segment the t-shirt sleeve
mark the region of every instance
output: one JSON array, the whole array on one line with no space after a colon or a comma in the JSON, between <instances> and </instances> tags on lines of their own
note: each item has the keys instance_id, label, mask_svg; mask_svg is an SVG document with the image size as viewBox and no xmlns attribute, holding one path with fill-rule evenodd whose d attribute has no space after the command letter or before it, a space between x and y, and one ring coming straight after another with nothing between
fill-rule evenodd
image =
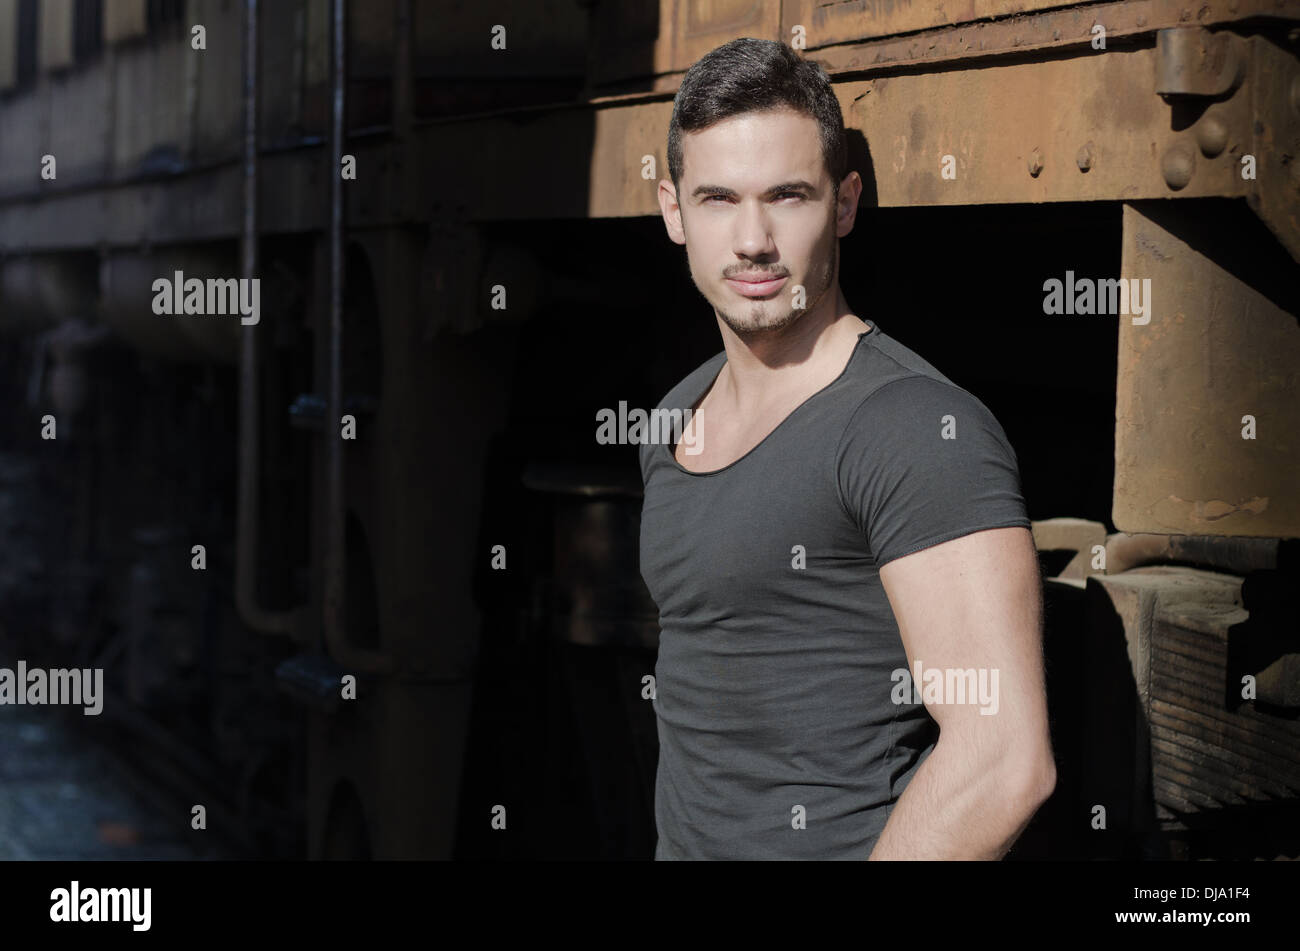
<instances>
[{"instance_id":1,"label":"t-shirt sleeve","mask_svg":"<svg viewBox=\"0 0 1300 951\"><path fill-rule=\"evenodd\" d=\"M994 415L972 394L952 384L926 376L914 376L888 382L864 400L851 417L836 452L836 475L842 502L865 535L877 567L902 556L976 531L1005 526L1031 527L1021 492L1016 455Z\"/></svg>"}]
</instances>

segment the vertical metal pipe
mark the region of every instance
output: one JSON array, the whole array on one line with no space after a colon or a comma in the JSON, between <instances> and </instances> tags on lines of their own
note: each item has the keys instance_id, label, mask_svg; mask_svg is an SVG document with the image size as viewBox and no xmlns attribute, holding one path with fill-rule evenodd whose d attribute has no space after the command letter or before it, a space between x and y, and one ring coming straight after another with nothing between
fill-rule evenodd
<instances>
[{"instance_id":1,"label":"vertical metal pipe","mask_svg":"<svg viewBox=\"0 0 1300 951\"><path fill-rule=\"evenodd\" d=\"M332 52L331 77L332 86L329 251L330 270L329 297L327 408L323 434L326 445L326 528L322 617L326 644L333 660L353 671L376 673L392 670L390 660L383 655L351 646L347 642L344 619L346 571L345 552L345 501L343 471L343 442L341 433L343 316L342 311L343 253L343 186L341 166L344 149L345 92L345 0L332 0L331 13Z\"/></svg>"},{"instance_id":2,"label":"vertical metal pipe","mask_svg":"<svg viewBox=\"0 0 1300 951\"><path fill-rule=\"evenodd\" d=\"M259 449L260 429L258 389L258 325L241 325L239 400L239 441L236 543L236 603L238 614L247 626L262 633L293 634L298 611L272 612L264 610L257 602L256 587L259 517ZM244 132L243 151L243 213L241 243L241 278L251 280L257 276L257 186L258 180L257 135L258 107L258 0L245 0L243 95Z\"/></svg>"}]
</instances>

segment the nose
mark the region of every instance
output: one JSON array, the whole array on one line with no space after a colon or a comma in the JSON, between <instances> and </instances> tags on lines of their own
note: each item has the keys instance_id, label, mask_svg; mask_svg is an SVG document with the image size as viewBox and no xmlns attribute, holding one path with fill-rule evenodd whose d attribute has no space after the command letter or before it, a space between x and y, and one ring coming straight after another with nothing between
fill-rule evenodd
<instances>
[{"instance_id":1,"label":"nose","mask_svg":"<svg viewBox=\"0 0 1300 951\"><path fill-rule=\"evenodd\" d=\"M756 201L742 201L740 205L736 221L735 251L738 255L748 258L761 258L775 254L775 244L772 238L770 223L763 203Z\"/></svg>"}]
</instances>

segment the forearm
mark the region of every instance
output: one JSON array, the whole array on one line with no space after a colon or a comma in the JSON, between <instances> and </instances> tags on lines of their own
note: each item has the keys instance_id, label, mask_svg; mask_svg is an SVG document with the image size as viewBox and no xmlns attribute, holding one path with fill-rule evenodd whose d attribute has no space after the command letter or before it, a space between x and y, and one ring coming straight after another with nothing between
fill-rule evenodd
<instances>
[{"instance_id":1,"label":"forearm","mask_svg":"<svg viewBox=\"0 0 1300 951\"><path fill-rule=\"evenodd\" d=\"M945 743L942 737L915 775L896 804L872 852L869 860L927 859L932 860L996 860L1003 857L1023 831L1054 784L1054 776L1046 777L1029 767L971 757L970 746L953 741Z\"/></svg>"}]
</instances>

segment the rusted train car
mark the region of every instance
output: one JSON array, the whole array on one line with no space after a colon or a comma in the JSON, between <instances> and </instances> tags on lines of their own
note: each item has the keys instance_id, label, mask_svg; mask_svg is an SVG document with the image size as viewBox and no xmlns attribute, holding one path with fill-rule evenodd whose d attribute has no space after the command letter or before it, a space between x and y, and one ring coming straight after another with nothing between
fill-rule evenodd
<instances>
[{"instance_id":1,"label":"rusted train car","mask_svg":"<svg viewBox=\"0 0 1300 951\"><path fill-rule=\"evenodd\" d=\"M1047 657L1059 786L1012 857L1295 855L1300 848L1300 630L1297 603L1300 327L1300 4L1292 0L845 2L802 0L553 0L459 4L398 0L0 0L0 356L5 399L0 614L7 649L60 666L103 666L109 694L95 735L149 750L150 775L254 855L329 857L651 857L655 724L641 679L652 671L658 627L635 564L640 487L634 450L593 440L599 408L650 404L717 347L712 323L657 215L673 92L687 66L737 35L780 39L829 70L867 189L857 231L842 242L846 298L993 408L1016 447L1048 592ZM156 280L258 278L257 319L157 312ZM1146 292L1119 309L1073 307L1075 278Z\"/></svg>"}]
</instances>

